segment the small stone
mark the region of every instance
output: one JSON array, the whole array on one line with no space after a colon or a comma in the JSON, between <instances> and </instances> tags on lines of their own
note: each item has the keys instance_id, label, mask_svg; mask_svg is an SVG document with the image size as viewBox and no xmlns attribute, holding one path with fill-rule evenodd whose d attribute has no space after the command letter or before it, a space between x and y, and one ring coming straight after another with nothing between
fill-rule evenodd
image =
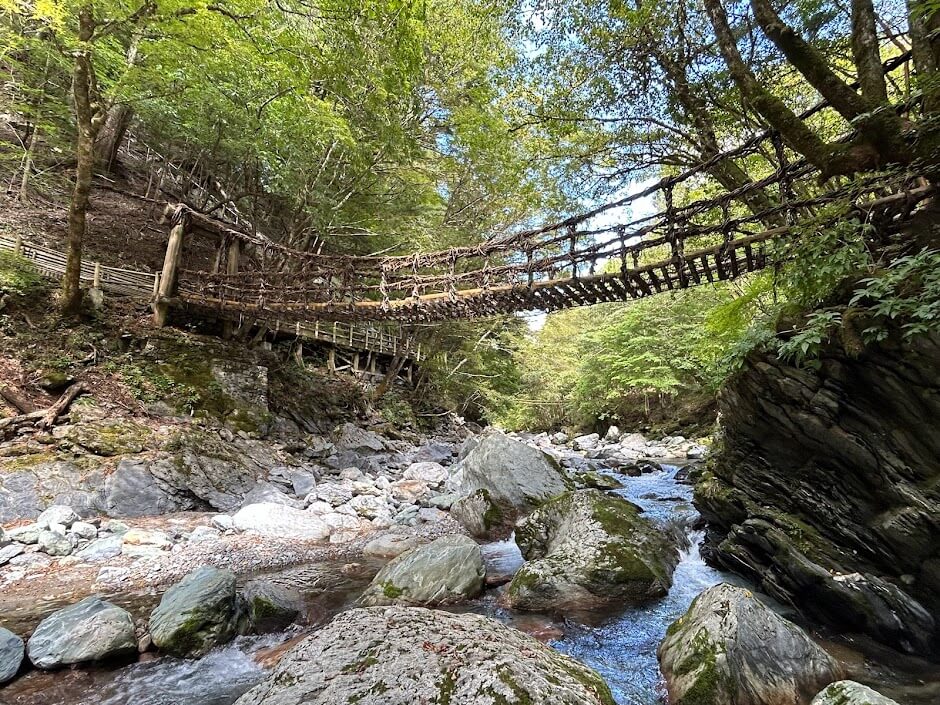
<instances>
[{"instance_id":1,"label":"small stone","mask_svg":"<svg viewBox=\"0 0 940 705\"><path fill-rule=\"evenodd\" d=\"M223 514L220 514L212 517L211 522L212 526L222 531L234 529L234 522L231 516Z\"/></svg>"},{"instance_id":2,"label":"small stone","mask_svg":"<svg viewBox=\"0 0 940 705\"><path fill-rule=\"evenodd\" d=\"M189 535L188 540L191 542L200 542L210 540L218 539L221 534L220 530L214 527L206 526L196 526Z\"/></svg>"},{"instance_id":3,"label":"small stone","mask_svg":"<svg viewBox=\"0 0 940 705\"><path fill-rule=\"evenodd\" d=\"M363 548L363 555L372 557L389 559L397 557L406 551L419 545L419 540L414 534L388 533L371 540Z\"/></svg>"},{"instance_id":4,"label":"small stone","mask_svg":"<svg viewBox=\"0 0 940 705\"><path fill-rule=\"evenodd\" d=\"M448 478L448 470L438 463L434 462L418 462L411 465L406 469L402 476L404 480L419 480L424 482L431 486L439 486Z\"/></svg>"},{"instance_id":5,"label":"small stone","mask_svg":"<svg viewBox=\"0 0 940 705\"><path fill-rule=\"evenodd\" d=\"M418 517L419 521L429 523L438 523L442 521L446 518L447 514L439 509L433 508L420 508L418 512Z\"/></svg>"},{"instance_id":6,"label":"small stone","mask_svg":"<svg viewBox=\"0 0 940 705\"><path fill-rule=\"evenodd\" d=\"M93 539L97 537L98 529L93 525L89 523L79 521L72 524L69 530L80 538L88 540Z\"/></svg>"},{"instance_id":7,"label":"small stone","mask_svg":"<svg viewBox=\"0 0 940 705\"><path fill-rule=\"evenodd\" d=\"M341 480L358 480L362 478L363 474L359 468L355 467L349 467L341 470L338 475Z\"/></svg>"},{"instance_id":8,"label":"small stone","mask_svg":"<svg viewBox=\"0 0 940 705\"><path fill-rule=\"evenodd\" d=\"M0 548L0 566L4 565L17 556L23 553L25 549L21 544L13 543Z\"/></svg>"},{"instance_id":9,"label":"small stone","mask_svg":"<svg viewBox=\"0 0 940 705\"><path fill-rule=\"evenodd\" d=\"M37 543L42 529L36 524L30 524L24 526L11 529L7 531L7 538L16 542L29 545Z\"/></svg>"}]
</instances>

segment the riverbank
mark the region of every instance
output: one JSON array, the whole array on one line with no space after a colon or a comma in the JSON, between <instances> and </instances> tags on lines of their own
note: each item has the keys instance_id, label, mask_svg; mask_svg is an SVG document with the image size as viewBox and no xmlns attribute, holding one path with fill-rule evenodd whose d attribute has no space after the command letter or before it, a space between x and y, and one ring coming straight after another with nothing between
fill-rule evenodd
<instances>
[{"instance_id":1,"label":"riverbank","mask_svg":"<svg viewBox=\"0 0 940 705\"><path fill-rule=\"evenodd\" d=\"M379 557L379 549L397 543L387 537L404 537L410 545L427 543L437 537L467 531L451 517L377 529L340 544L302 543L233 529L195 542L185 538L228 513L177 513L133 520L136 529L162 532L175 538L171 548L149 556L116 556L92 566L63 557L4 586L0 615L14 614L24 636L53 608L76 602L88 591L99 592L130 611L140 628L164 591L197 564L214 565L237 573L239 586L259 577L302 593L305 607L295 626L273 636L240 638L195 661L144 652L128 666L88 666L65 672L31 671L0 691L0 701L14 705L76 705L133 702L145 705L166 705L186 692L193 705L230 703L265 676L278 661L284 644L328 622L333 615L355 606L359 596L397 547ZM597 481L591 472L623 487L610 491L635 503L653 523L674 536L678 532L685 539L666 598L624 609L531 613L506 609L503 604L508 579L524 562L513 540L482 544L489 587L480 597L448 609L485 615L539 638L595 670L604 678L616 703L657 703L665 691L655 652L669 625L684 613L695 596L714 584L736 580L706 565L697 550L702 536L687 471L665 457L680 449L697 456L700 449L684 439L653 443L628 433L611 440L589 437L579 440L541 435L521 435L526 444L555 456L571 479ZM917 684L930 673L907 660L882 667L842 644L826 644L854 677L879 686L887 694L904 695L903 703L929 704L937 684ZM99 583L99 573L127 569L119 580ZM620 464L632 447L637 456L634 463ZM325 480L324 487L341 484L343 480ZM199 681L195 690L186 691L187 684ZM602 455L612 456L614 468ZM684 457L679 465L695 462Z\"/></svg>"}]
</instances>

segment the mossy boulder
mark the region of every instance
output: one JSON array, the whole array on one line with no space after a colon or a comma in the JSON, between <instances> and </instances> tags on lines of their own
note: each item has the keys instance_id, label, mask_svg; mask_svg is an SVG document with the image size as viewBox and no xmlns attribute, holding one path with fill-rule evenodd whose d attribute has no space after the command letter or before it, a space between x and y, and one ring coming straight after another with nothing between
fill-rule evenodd
<instances>
[{"instance_id":1,"label":"mossy boulder","mask_svg":"<svg viewBox=\"0 0 940 705\"><path fill-rule=\"evenodd\" d=\"M207 567L202 567L191 573L165 593L150 617L150 631L153 642L158 648L172 655L184 657L195 657L202 656L215 646L226 643L240 633L246 630L247 620L241 599L237 596L235 576L230 571Z\"/></svg>"},{"instance_id":2,"label":"mossy boulder","mask_svg":"<svg viewBox=\"0 0 940 705\"><path fill-rule=\"evenodd\" d=\"M139 453L147 447L153 435L151 429L128 420L114 419L116 420L77 423L66 427L62 435L64 440L80 447L96 455L108 457Z\"/></svg>"},{"instance_id":3,"label":"mossy boulder","mask_svg":"<svg viewBox=\"0 0 940 705\"><path fill-rule=\"evenodd\" d=\"M338 705L354 703L373 705L411 705L419 703L442 705L483 705L487 703L513 705L615 705L609 689L597 673L531 637L488 618L472 614L455 614L415 607L374 607L344 611L326 626L298 644L282 658L272 673L260 684L241 697L235 705Z\"/></svg>"},{"instance_id":4,"label":"mossy boulder","mask_svg":"<svg viewBox=\"0 0 940 705\"><path fill-rule=\"evenodd\" d=\"M305 609L300 593L287 587L264 580L253 580L246 585L242 593L243 599L247 607L250 624L253 632L260 634L283 630L298 619Z\"/></svg>"},{"instance_id":5,"label":"mossy boulder","mask_svg":"<svg viewBox=\"0 0 940 705\"><path fill-rule=\"evenodd\" d=\"M361 598L364 605L382 605L395 603L430 606L459 602L479 595L483 588L485 569L482 553L478 544L470 538L462 535L454 535L440 538L428 544L411 549L390 561L376 576Z\"/></svg>"},{"instance_id":6,"label":"mossy boulder","mask_svg":"<svg viewBox=\"0 0 940 705\"><path fill-rule=\"evenodd\" d=\"M597 490L581 490L567 493L543 505L516 526L516 542L527 562L515 575L505 594L505 602L514 609L534 610L600 607L613 601L636 604L665 595L671 584L671 577L678 560L677 548L661 529L643 517L639 507L619 497L607 495Z\"/></svg>"},{"instance_id":7,"label":"mossy boulder","mask_svg":"<svg viewBox=\"0 0 940 705\"><path fill-rule=\"evenodd\" d=\"M804 705L824 686L840 677L842 668L803 631L768 608L749 590L724 584L711 588L697 597L686 614L670 626L658 652L660 663L672 705Z\"/></svg>"},{"instance_id":8,"label":"mossy boulder","mask_svg":"<svg viewBox=\"0 0 940 705\"><path fill-rule=\"evenodd\" d=\"M573 488L573 484L555 459L541 451L494 430L489 430L464 446L466 453L454 468L447 482L447 491L470 497L484 489L486 502L468 506L466 511L455 514L477 538L495 538L509 534L516 519L528 513L540 504ZM483 513L489 513L489 519L476 511L472 513L478 506ZM494 507L499 509L497 517Z\"/></svg>"}]
</instances>

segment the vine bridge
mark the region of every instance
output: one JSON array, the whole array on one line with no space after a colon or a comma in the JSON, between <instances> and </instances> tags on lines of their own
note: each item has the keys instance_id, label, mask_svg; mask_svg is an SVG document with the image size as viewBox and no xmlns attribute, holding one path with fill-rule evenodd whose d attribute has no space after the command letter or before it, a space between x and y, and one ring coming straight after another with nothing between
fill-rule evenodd
<instances>
[{"instance_id":1,"label":"vine bridge","mask_svg":"<svg viewBox=\"0 0 940 705\"><path fill-rule=\"evenodd\" d=\"M155 275L153 293L157 322L162 325L171 306L181 306L225 318L239 316L281 325L334 321L414 324L536 310L543 311L633 299L737 277L779 264L792 256L800 235L850 217L872 224L881 236L901 228L917 205L932 194L932 187L916 173L890 171L822 182L818 170L802 158L796 160L777 134L766 130L740 145L612 203L548 225L490 238L476 245L397 256L353 256L297 251L265 237L226 213L219 219L184 204L168 205L166 214L172 225L163 271ZM745 162L765 175L752 180L744 177L731 184L717 176ZM613 224L606 223L638 205L656 211ZM905 114L913 103L909 84L896 108ZM908 78L907 55L886 63L888 73L903 67ZM822 101L799 116L804 120L828 108ZM692 194L718 192L714 195L693 199Z\"/></svg>"}]
</instances>

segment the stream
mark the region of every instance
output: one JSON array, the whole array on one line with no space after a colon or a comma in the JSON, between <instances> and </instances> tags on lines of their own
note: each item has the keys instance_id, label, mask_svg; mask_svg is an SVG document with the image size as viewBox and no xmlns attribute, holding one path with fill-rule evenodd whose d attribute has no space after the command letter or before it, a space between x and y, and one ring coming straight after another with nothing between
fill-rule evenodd
<instances>
[{"instance_id":1,"label":"stream","mask_svg":"<svg viewBox=\"0 0 940 705\"><path fill-rule=\"evenodd\" d=\"M267 578L302 590L308 603L304 626L281 634L240 638L196 661L144 654L139 662L121 667L94 667L46 673L35 670L0 691L0 705L228 705L263 678L278 653L340 611L350 608L381 564L365 561L353 564L311 564L267 574ZM535 635L553 647L596 669L607 681L619 705L653 705L664 702L664 691L655 652L669 624L686 611L693 598L706 588L722 581L734 582L736 578L705 565L697 549L703 535L692 528L698 515L691 503L692 488L676 481L677 466L664 465L662 471L631 477L610 473L625 485L615 492L642 507L649 518L685 538L672 587L667 597L647 605L603 613L548 615L514 613L497 605L497 589L458 609L487 615ZM512 539L483 546L488 574L511 574L523 561ZM131 607L133 595L120 600ZM146 608L142 598L138 608Z\"/></svg>"}]
</instances>

